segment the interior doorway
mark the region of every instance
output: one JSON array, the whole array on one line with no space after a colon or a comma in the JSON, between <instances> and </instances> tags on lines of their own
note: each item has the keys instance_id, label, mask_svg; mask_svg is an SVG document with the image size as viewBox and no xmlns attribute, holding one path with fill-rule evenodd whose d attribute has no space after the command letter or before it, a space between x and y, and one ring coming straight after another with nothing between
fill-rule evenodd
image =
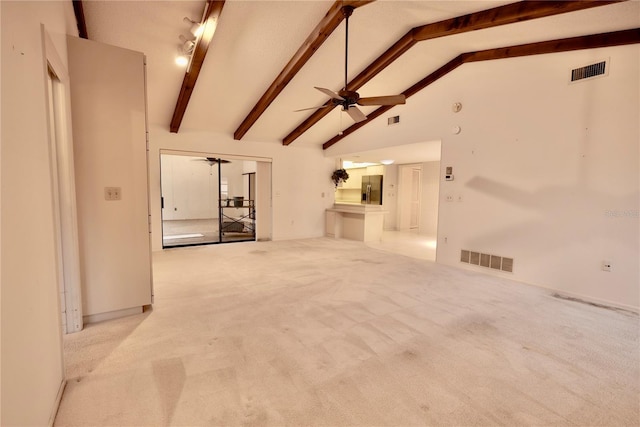
<instances>
[{"instance_id":1,"label":"interior doorway","mask_svg":"<svg viewBox=\"0 0 640 427\"><path fill-rule=\"evenodd\" d=\"M213 155L173 154L161 153L160 157L162 232L163 248L245 241L252 241L256 239L256 200L255 195L257 162L252 160L228 159Z\"/></svg>"},{"instance_id":2,"label":"interior doorway","mask_svg":"<svg viewBox=\"0 0 640 427\"><path fill-rule=\"evenodd\" d=\"M69 93L69 75L44 27L43 34L47 64L46 92L49 148L49 158L51 178L51 188L57 263L57 279L59 300L61 332L65 334L81 331L83 327L83 312L81 290L80 257L75 192L75 180L71 131Z\"/></svg>"}]
</instances>

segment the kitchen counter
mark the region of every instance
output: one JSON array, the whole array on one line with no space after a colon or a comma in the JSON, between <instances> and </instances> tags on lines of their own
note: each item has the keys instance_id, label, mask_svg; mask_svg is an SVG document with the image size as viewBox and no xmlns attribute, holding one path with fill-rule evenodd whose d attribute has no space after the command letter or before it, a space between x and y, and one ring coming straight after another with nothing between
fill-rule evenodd
<instances>
[{"instance_id":1,"label":"kitchen counter","mask_svg":"<svg viewBox=\"0 0 640 427\"><path fill-rule=\"evenodd\" d=\"M384 215L388 211L384 211L381 205L372 205L356 203L335 203L333 207L326 210L326 233L327 237L342 238L367 242L372 241L380 241L382 236Z\"/></svg>"}]
</instances>

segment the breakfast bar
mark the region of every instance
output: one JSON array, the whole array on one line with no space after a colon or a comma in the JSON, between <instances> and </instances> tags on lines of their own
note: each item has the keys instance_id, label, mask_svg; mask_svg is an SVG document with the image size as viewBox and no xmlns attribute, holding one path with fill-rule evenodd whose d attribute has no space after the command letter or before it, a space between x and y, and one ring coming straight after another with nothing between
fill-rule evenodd
<instances>
[{"instance_id":1,"label":"breakfast bar","mask_svg":"<svg viewBox=\"0 0 640 427\"><path fill-rule=\"evenodd\" d=\"M380 241L382 236L383 228L384 214L387 212L383 210L381 205L374 205L354 203L335 203L333 207L326 210L326 236L367 242L374 241Z\"/></svg>"}]
</instances>

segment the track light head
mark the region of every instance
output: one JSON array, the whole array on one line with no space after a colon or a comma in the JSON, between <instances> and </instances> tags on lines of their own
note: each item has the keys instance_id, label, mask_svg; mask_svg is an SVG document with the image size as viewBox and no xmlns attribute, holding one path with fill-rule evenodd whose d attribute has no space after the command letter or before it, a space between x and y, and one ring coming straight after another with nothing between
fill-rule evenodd
<instances>
[{"instance_id":1,"label":"track light head","mask_svg":"<svg viewBox=\"0 0 640 427\"><path fill-rule=\"evenodd\" d=\"M182 43L181 47L184 52L190 55L193 51L195 46L195 41L187 38L183 35L182 34L178 36Z\"/></svg>"},{"instance_id":2,"label":"track light head","mask_svg":"<svg viewBox=\"0 0 640 427\"><path fill-rule=\"evenodd\" d=\"M197 38L201 36L204 30L204 25L187 17L184 17L183 21L190 23L191 25L190 32Z\"/></svg>"}]
</instances>

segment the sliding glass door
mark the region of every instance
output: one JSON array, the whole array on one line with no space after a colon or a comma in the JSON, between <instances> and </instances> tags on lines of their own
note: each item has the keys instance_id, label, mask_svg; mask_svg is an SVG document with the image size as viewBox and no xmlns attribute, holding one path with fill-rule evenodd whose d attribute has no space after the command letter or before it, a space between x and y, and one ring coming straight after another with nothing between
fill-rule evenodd
<instances>
[{"instance_id":1,"label":"sliding glass door","mask_svg":"<svg viewBox=\"0 0 640 427\"><path fill-rule=\"evenodd\" d=\"M250 182L246 177L255 171L256 161L230 160L220 158L170 154L161 154L161 185L163 248L230 242L255 240L255 202L251 195Z\"/></svg>"}]
</instances>

